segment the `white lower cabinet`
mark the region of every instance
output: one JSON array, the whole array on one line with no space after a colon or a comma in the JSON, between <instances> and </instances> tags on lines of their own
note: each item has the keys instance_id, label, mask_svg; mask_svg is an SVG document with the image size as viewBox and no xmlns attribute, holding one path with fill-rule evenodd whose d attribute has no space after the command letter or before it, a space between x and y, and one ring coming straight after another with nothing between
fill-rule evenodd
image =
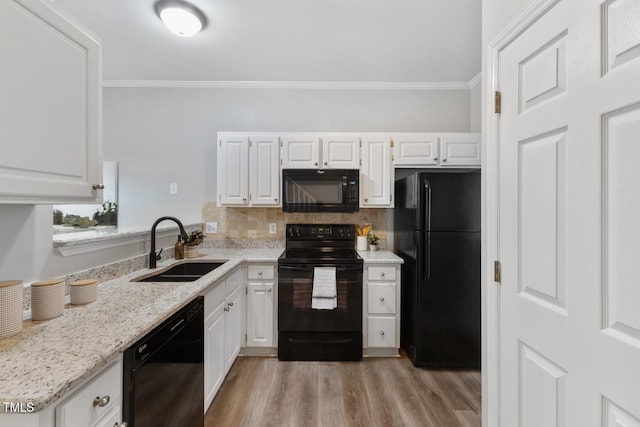
<instances>
[{"instance_id":1,"label":"white lower cabinet","mask_svg":"<svg viewBox=\"0 0 640 427\"><path fill-rule=\"evenodd\" d=\"M364 328L365 348L394 349L399 349L400 304L400 269L399 264L378 263L374 264L365 264L364 281L364 317L363 322Z\"/></svg>"},{"instance_id":2,"label":"white lower cabinet","mask_svg":"<svg viewBox=\"0 0 640 427\"><path fill-rule=\"evenodd\" d=\"M276 328L274 323L275 313L275 265L269 264L267 265L252 265L248 266L247 299L247 332L246 347L274 347L274 337Z\"/></svg>"},{"instance_id":3,"label":"white lower cabinet","mask_svg":"<svg viewBox=\"0 0 640 427\"><path fill-rule=\"evenodd\" d=\"M123 366L120 358L108 367L77 391L56 407L55 413L56 417L56 427L89 427L105 425L106 420L116 420L111 426L118 425L122 418L121 406L122 396L122 384Z\"/></svg>"},{"instance_id":4,"label":"white lower cabinet","mask_svg":"<svg viewBox=\"0 0 640 427\"><path fill-rule=\"evenodd\" d=\"M241 343L243 309L242 304L242 269L238 268L205 294L205 331L204 344L205 350L204 359L204 407L206 412L239 352Z\"/></svg>"}]
</instances>

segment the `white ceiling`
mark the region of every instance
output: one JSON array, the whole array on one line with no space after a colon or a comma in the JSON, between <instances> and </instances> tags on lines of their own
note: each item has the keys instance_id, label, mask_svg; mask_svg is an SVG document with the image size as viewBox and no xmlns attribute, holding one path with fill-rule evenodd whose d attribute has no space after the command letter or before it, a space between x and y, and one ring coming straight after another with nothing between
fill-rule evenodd
<instances>
[{"instance_id":1,"label":"white ceiling","mask_svg":"<svg viewBox=\"0 0 640 427\"><path fill-rule=\"evenodd\" d=\"M210 23L204 31L191 38L182 38L168 31L154 13L154 0L50 0L53 6L74 17L103 41L103 79L108 80L242 81L379 82L467 82L479 73L481 68L481 0L192 0L208 17Z\"/></svg>"}]
</instances>

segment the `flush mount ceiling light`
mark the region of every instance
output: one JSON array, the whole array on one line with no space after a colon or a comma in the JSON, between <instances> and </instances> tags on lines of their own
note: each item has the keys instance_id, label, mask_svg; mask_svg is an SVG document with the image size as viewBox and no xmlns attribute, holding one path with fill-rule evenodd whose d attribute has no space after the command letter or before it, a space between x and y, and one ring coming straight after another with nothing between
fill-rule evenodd
<instances>
[{"instance_id":1,"label":"flush mount ceiling light","mask_svg":"<svg viewBox=\"0 0 640 427\"><path fill-rule=\"evenodd\" d=\"M161 0L155 3L155 10L157 14L170 31L178 35L186 37L192 36L207 26L207 19L203 12L194 5L188 2L181 0Z\"/></svg>"}]
</instances>

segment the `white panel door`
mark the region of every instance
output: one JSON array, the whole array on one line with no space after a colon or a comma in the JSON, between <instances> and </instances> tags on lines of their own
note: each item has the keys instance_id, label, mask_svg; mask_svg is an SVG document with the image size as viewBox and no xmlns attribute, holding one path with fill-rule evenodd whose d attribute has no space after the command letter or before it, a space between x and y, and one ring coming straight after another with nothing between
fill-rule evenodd
<instances>
[{"instance_id":1,"label":"white panel door","mask_svg":"<svg viewBox=\"0 0 640 427\"><path fill-rule=\"evenodd\" d=\"M61 16L44 2L33 0L4 0L0 4L0 109L0 203L93 203L101 201L102 195L98 187L102 182L101 111L101 56L99 43Z\"/></svg>"},{"instance_id":2,"label":"white panel door","mask_svg":"<svg viewBox=\"0 0 640 427\"><path fill-rule=\"evenodd\" d=\"M502 265L502 281L499 292L499 401L500 426L591 426L640 425L640 289L637 271L640 236L640 86L640 0L559 0L499 53L499 87L503 98L498 133L498 250Z\"/></svg>"},{"instance_id":3,"label":"white panel door","mask_svg":"<svg viewBox=\"0 0 640 427\"><path fill-rule=\"evenodd\" d=\"M358 135L348 134L324 134L322 137L322 167L336 169L358 169L360 165L360 139Z\"/></svg>"},{"instance_id":4,"label":"white panel door","mask_svg":"<svg viewBox=\"0 0 640 427\"><path fill-rule=\"evenodd\" d=\"M241 287L235 290L227 297L225 326L226 332L226 371L228 372L239 352L241 346L242 324L242 315L241 292L243 288Z\"/></svg>"},{"instance_id":5,"label":"white panel door","mask_svg":"<svg viewBox=\"0 0 640 427\"><path fill-rule=\"evenodd\" d=\"M247 346L262 347L273 347L273 335L274 329L273 324L274 302L273 292L274 284L270 282L268 283L248 283L247 302Z\"/></svg>"},{"instance_id":6,"label":"white panel door","mask_svg":"<svg viewBox=\"0 0 640 427\"><path fill-rule=\"evenodd\" d=\"M397 167L403 167L436 165L440 162L438 158L439 152L439 135L434 133L407 133L394 135L393 139L394 143L394 165Z\"/></svg>"},{"instance_id":7,"label":"white panel door","mask_svg":"<svg viewBox=\"0 0 640 427\"><path fill-rule=\"evenodd\" d=\"M273 206L278 206L280 203L280 173L279 138L275 136L268 136L252 135L250 138L250 166L249 170L250 180L250 205Z\"/></svg>"},{"instance_id":8,"label":"white panel door","mask_svg":"<svg viewBox=\"0 0 640 427\"><path fill-rule=\"evenodd\" d=\"M282 147L282 168L299 169L310 169L319 168L320 144L320 134L306 133L304 134L287 135L281 137Z\"/></svg>"},{"instance_id":9,"label":"white panel door","mask_svg":"<svg viewBox=\"0 0 640 427\"><path fill-rule=\"evenodd\" d=\"M249 142L247 136L239 135L226 135L219 138L217 154L218 156L217 163L218 169L217 171L218 205L249 205L248 193L249 165Z\"/></svg>"},{"instance_id":10,"label":"white panel door","mask_svg":"<svg viewBox=\"0 0 640 427\"><path fill-rule=\"evenodd\" d=\"M446 133L441 136L440 146L441 160L441 166L478 166L481 164L480 149L480 133Z\"/></svg>"},{"instance_id":11,"label":"white panel door","mask_svg":"<svg viewBox=\"0 0 640 427\"><path fill-rule=\"evenodd\" d=\"M391 149L390 136L386 135L373 136L369 135L363 137L362 142L362 164L360 168L360 207L393 207L392 197L394 185L394 171L391 162Z\"/></svg>"},{"instance_id":12,"label":"white panel door","mask_svg":"<svg viewBox=\"0 0 640 427\"><path fill-rule=\"evenodd\" d=\"M226 303L221 303L206 317L205 322L204 340L205 344L204 357L204 406L205 414L212 401L225 378L226 370L225 323Z\"/></svg>"}]
</instances>

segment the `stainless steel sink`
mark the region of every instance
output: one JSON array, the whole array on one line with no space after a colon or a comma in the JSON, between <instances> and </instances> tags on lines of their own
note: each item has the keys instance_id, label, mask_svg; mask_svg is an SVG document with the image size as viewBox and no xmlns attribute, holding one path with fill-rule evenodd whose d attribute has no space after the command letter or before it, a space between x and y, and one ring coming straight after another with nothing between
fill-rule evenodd
<instances>
[{"instance_id":1,"label":"stainless steel sink","mask_svg":"<svg viewBox=\"0 0 640 427\"><path fill-rule=\"evenodd\" d=\"M174 266L168 269L150 276L147 276L141 279L135 279L134 282L189 282L194 281L214 270L224 264L226 262L186 262Z\"/></svg>"}]
</instances>

